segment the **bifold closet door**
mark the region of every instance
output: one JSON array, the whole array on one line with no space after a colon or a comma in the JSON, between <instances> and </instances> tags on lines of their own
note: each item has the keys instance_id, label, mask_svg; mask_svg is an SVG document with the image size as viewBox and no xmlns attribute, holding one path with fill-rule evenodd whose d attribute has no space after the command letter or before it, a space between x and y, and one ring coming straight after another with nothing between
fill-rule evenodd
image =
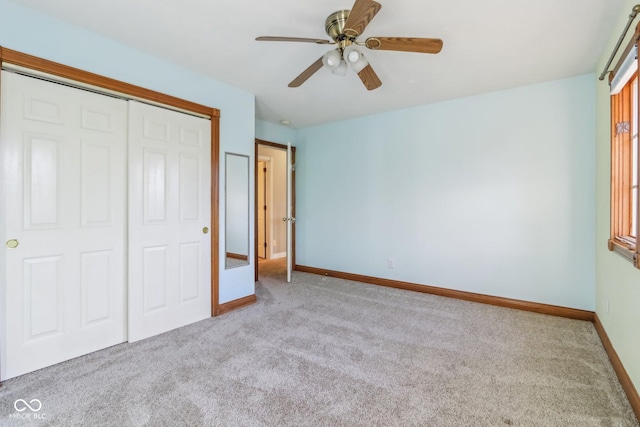
<instances>
[{"instance_id":1,"label":"bifold closet door","mask_svg":"<svg viewBox=\"0 0 640 427\"><path fill-rule=\"evenodd\" d=\"M125 312L125 282L127 101L121 100L4 71L2 75L0 138L2 192L1 209L4 260L0 287L2 292L1 377L6 379L126 341Z\"/></svg>"},{"instance_id":2,"label":"bifold closet door","mask_svg":"<svg viewBox=\"0 0 640 427\"><path fill-rule=\"evenodd\" d=\"M128 331L129 341L134 341L164 332L211 316L211 197L211 121L130 100L129 113L129 307Z\"/></svg>"}]
</instances>

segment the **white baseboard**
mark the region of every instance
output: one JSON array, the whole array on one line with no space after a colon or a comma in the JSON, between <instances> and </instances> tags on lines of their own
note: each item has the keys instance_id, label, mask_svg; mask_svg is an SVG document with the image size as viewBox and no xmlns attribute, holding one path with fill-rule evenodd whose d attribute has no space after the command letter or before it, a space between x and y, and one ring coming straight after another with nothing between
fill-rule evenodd
<instances>
[{"instance_id":1,"label":"white baseboard","mask_svg":"<svg viewBox=\"0 0 640 427\"><path fill-rule=\"evenodd\" d=\"M273 259L286 258L287 254L286 252L282 252L280 253L273 253L270 259Z\"/></svg>"}]
</instances>

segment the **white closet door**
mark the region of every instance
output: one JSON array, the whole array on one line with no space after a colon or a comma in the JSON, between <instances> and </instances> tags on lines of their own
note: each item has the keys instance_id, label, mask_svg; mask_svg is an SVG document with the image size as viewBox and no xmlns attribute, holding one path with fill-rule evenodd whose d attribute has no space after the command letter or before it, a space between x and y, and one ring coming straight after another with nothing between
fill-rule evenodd
<instances>
[{"instance_id":1,"label":"white closet door","mask_svg":"<svg viewBox=\"0 0 640 427\"><path fill-rule=\"evenodd\" d=\"M211 227L210 197L211 179L210 141L211 123L207 120L130 100L129 118L129 342L140 340L211 316L211 235L207 229Z\"/></svg>"},{"instance_id":2,"label":"white closet door","mask_svg":"<svg viewBox=\"0 0 640 427\"><path fill-rule=\"evenodd\" d=\"M3 71L0 143L3 192L1 198L2 235L7 240L2 242L5 272L0 273L2 299L2 378L7 379L125 341L126 331L124 320L125 270L126 171L127 103L121 100Z\"/></svg>"}]
</instances>

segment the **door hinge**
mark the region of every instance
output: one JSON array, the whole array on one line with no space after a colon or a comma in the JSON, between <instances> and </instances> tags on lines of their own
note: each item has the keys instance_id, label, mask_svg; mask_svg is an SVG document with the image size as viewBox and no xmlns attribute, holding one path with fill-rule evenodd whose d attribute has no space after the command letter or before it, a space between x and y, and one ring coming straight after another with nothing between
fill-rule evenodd
<instances>
[{"instance_id":1,"label":"door hinge","mask_svg":"<svg viewBox=\"0 0 640 427\"><path fill-rule=\"evenodd\" d=\"M264 208L265 212L267 210L267 206L265 204Z\"/></svg>"},{"instance_id":2,"label":"door hinge","mask_svg":"<svg viewBox=\"0 0 640 427\"><path fill-rule=\"evenodd\" d=\"M267 248L267 244L265 241L264 246L266 248Z\"/></svg>"},{"instance_id":3,"label":"door hinge","mask_svg":"<svg viewBox=\"0 0 640 427\"><path fill-rule=\"evenodd\" d=\"M265 174L267 172L267 168L264 168L263 171Z\"/></svg>"}]
</instances>

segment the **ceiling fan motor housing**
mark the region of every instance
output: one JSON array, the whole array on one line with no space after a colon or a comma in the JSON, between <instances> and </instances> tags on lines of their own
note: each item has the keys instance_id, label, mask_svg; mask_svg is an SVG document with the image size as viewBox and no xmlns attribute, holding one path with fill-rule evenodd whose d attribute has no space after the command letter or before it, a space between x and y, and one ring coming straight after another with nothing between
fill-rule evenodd
<instances>
[{"instance_id":1,"label":"ceiling fan motor housing","mask_svg":"<svg viewBox=\"0 0 640 427\"><path fill-rule=\"evenodd\" d=\"M340 10L342 11L337 11L332 14L328 16L325 22L325 29L327 34L330 38L336 42L340 42L346 37L344 33L344 28L350 12L349 10Z\"/></svg>"}]
</instances>

